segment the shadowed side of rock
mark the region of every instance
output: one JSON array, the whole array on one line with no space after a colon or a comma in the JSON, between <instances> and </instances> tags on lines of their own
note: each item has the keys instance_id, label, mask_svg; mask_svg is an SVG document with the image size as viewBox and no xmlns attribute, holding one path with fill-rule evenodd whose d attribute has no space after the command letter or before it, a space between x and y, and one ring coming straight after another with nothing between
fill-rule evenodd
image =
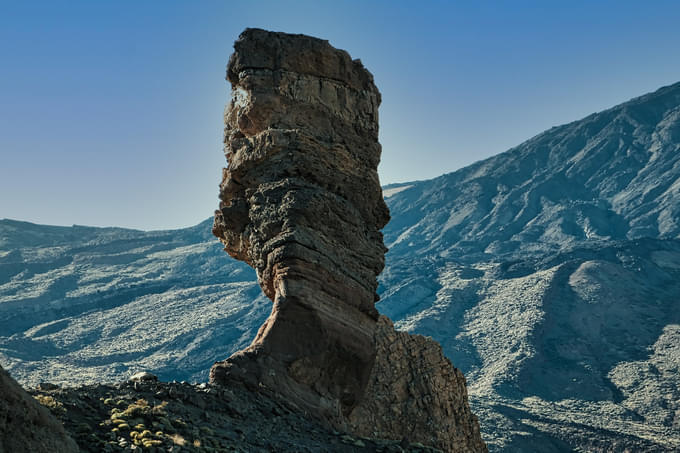
<instances>
[{"instance_id":1,"label":"shadowed side of rock","mask_svg":"<svg viewBox=\"0 0 680 453\"><path fill-rule=\"evenodd\" d=\"M0 367L0 452L25 452L46 453L59 452L67 453L80 451L77 445L66 433L61 423L13 380L5 370Z\"/></svg>"},{"instance_id":2,"label":"shadowed side of rock","mask_svg":"<svg viewBox=\"0 0 680 453\"><path fill-rule=\"evenodd\" d=\"M442 355L440 346L431 340L394 331L392 324L375 310L377 277L384 267L384 246L381 230L389 219L377 173L381 150L378 140L378 108L381 98L372 76L357 59L317 38L249 29L239 37L226 74L232 85L232 98L225 113L225 152L228 162L220 189L220 209L216 211L213 231L230 255L254 267L262 290L273 302L272 312L249 347L212 367L212 383L244 382L252 388L268 387L296 406L342 430L380 438L404 438L453 451L485 451L477 423L468 406L464 378Z\"/></svg>"}]
</instances>

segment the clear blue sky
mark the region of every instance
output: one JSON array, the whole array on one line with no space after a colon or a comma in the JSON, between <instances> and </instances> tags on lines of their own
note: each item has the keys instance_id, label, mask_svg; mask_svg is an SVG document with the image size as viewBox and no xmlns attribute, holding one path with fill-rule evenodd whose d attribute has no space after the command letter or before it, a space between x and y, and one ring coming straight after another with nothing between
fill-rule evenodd
<instances>
[{"instance_id":1,"label":"clear blue sky","mask_svg":"<svg viewBox=\"0 0 680 453\"><path fill-rule=\"evenodd\" d=\"M225 162L222 152L222 115L229 88L223 77L233 42L246 26L320 36L365 62L383 95L381 118L382 163L379 168L382 184L435 177L505 150L550 127L570 121L680 80L680 1L597 1L498 1L441 2L357 1L253 1L0 0L0 217L50 224L77 224L157 229L189 226L211 216L217 205L218 182Z\"/></svg>"}]
</instances>

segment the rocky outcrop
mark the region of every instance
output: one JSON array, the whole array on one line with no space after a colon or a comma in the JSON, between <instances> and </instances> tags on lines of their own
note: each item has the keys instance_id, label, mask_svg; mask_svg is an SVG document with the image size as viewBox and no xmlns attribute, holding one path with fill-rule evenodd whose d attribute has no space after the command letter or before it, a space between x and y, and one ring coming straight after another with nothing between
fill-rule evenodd
<instances>
[{"instance_id":1,"label":"rocky outcrop","mask_svg":"<svg viewBox=\"0 0 680 453\"><path fill-rule=\"evenodd\" d=\"M233 97L225 116L226 153L229 163L221 187L221 205L216 214L213 232L221 239L230 255L255 267L261 288L274 303L273 311L248 349L213 368L210 377L218 382L235 373L282 390L303 408L321 408L325 417L337 421L350 412L362 396L375 356L374 331L378 314L375 308L377 276L384 266L384 247L380 230L389 219L376 171L380 156L377 115L380 96L370 73L346 53L332 48L327 42L306 36L247 30L237 42L227 70Z\"/></svg>"},{"instance_id":2,"label":"rocky outcrop","mask_svg":"<svg viewBox=\"0 0 680 453\"><path fill-rule=\"evenodd\" d=\"M376 360L365 393L365 397L349 416L350 431L360 436L414 439L426 445L434 445L447 451L485 451L486 447L482 441L477 420L471 412L468 404L465 378L460 370L454 368L449 360L443 355L441 346L430 338L419 335L413 335L395 330L389 318L381 315L376 328Z\"/></svg>"},{"instance_id":3,"label":"rocky outcrop","mask_svg":"<svg viewBox=\"0 0 680 453\"><path fill-rule=\"evenodd\" d=\"M383 268L385 249L380 231L389 219L377 173L381 150L378 140L378 110L380 95L370 74L358 60L316 38L248 29L240 36L228 66L227 78L232 83L232 98L225 115L225 151L228 161L221 186L220 209L216 212L213 231L233 258L245 261L257 271L259 285L274 304L272 312L249 348L212 367L211 382L226 383L235 380L273 389L293 403L337 427L363 433L370 422L371 435L379 437L404 437L456 451L483 451L476 420L468 409L464 378L449 364L434 341L395 332L388 321L381 321L375 308L377 276ZM455 395L437 395L438 391L453 391Z\"/></svg>"},{"instance_id":4,"label":"rocky outcrop","mask_svg":"<svg viewBox=\"0 0 680 453\"><path fill-rule=\"evenodd\" d=\"M5 370L0 367L0 452L34 452L38 453L59 452L69 453L79 451L77 445L66 433L60 422L45 408L19 386L9 375Z\"/></svg>"}]
</instances>

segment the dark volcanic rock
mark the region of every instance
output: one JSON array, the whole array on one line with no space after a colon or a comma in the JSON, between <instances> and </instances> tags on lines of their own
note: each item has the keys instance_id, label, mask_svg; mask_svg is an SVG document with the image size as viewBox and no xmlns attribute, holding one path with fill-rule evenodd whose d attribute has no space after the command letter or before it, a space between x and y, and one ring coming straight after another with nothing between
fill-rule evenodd
<instances>
[{"instance_id":1,"label":"dark volcanic rock","mask_svg":"<svg viewBox=\"0 0 680 453\"><path fill-rule=\"evenodd\" d=\"M485 449L475 419L469 411L464 379L441 354L441 349L431 340L394 332L390 322L383 321L378 329L376 278L383 268L385 250L380 229L390 220L376 173L381 151L378 141L378 108L381 98L371 75L358 60L316 38L248 29L240 36L228 66L228 79L232 85L232 98L225 115L225 150L229 164L222 177L220 210L216 211L213 231L230 255L254 267L264 293L274 302L273 310L250 347L211 368L211 382L222 383L237 381L271 388L298 406L338 427L379 437L404 437L452 450L477 451ZM440 396L437 391L454 391L454 396ZM378 350L391 358L377 357Z\"/></svg>"},{"instance_id":2,"label":"dark volcanic rock","mask_svg":"<svg viewBox=\"0 0 680 453\"><path fill-rule=\"evenodd\" d=\"M239 384L226 387L203 384L171 383L150 380L141 382L83 386L76 388L53 388L49 390L31 390L40 401L51 401L50 407L58 418L63 420L65 429L77 442L81 452L172 452L176 453L231 452L266 453L275 452L334 452L433 453L439 451L414 442L391 441L352 436L332 430L306 417L266 390L251 392ZM50 450L57 453L64 450Z\"/></svg>"},{"instance_id":3,"label":"dark volcanic rock","mask_svg":"<svg viewBox=\"0 0 680 453\"><path fill-rule=\"evenodd\" d=\"M77 445L66 433L61 423L52 416L49 411L28 394L0 367L0 452L33 452L38 453L61 452L66 453L79 451Z\"/></svg>"}]
</instances>

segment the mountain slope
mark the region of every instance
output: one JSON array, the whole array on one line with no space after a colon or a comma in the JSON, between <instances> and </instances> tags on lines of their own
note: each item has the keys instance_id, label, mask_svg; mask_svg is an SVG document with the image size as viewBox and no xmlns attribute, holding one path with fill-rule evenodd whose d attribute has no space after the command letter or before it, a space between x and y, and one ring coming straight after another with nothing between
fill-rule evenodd
<instances>
[{"instance_id":1,"label":"mountain slope","mask_svg":"<svg viewBox=\"0 0 680 453\"><path fill-rule=\"evenodd\" d=\"M380 310L397 320L398 327L432 336L441 342L452 361L464 371L470 384L471 397L491 447L514 450L564 451L570 445L595 450L616 444L640 450L680 448L680 380L677 373L680 356L680 240L680 83L575 122L551 129L509 151L434 180L412 183L386 198L394 219L385 229L388 267L382 276Z\"/></svg>"},{"instance_id":2,"label":"mountain slope","mask_svg":"<svg viewBox=\"0 0 680 453\"><path fill-rule=\"evenodd\" d=\"M535 251L542 253L562 249L584 241L627 239L642 237L680 238L680 206L677 202L680 194L680 83L569 124L551 129L504 153L432 180L407 184L409 188L388 198L393 220L385 229L386 243L394 254L443 252L461 258L481 259L520 251L524 254Z\"/></svg>"},{"instance_id":3,"label":"mountain slope","mask_svg":"<svg viewBox=\"0 0 680 453\"><path fill-rule=\"evenodd\" d=\"M64 227L42 226L2 219L0 228L0 362L21 382L34 384L46 380L61 382L98 382L118 379L132 369L154 369L163 379L205 379L208 368L216 358L226 356L248 344L269 311L269 302L262 297L252 269L231 259L212 238L209 221L184 230L148 232L112 228Z\"/></svg>"},{"instance_id":4,"label":"mountain slope","mask_svg":"<svg viewBox=\"0 0 680 453\"><path fill-rule=\"evenodd\" d=\"M675 84L579 121L553 128L502 154L436 179L388 186L383 193L393 216L383 233L389 250L379 289L382 299L376 306L401 328L434 337L467 378L473 411L479 416L485 440L494 451L671 451L680 449L680 172L680 84ZM63 383L119 380L134 370L148 369L166 380L205 380L210 364L247 344L270 310L249 269L229 258L211 237L209 220L191 229L155 232L109 229L48 227L0 220L0 363L25 385L47 380Z\"/></svg>"}]
</instances>

